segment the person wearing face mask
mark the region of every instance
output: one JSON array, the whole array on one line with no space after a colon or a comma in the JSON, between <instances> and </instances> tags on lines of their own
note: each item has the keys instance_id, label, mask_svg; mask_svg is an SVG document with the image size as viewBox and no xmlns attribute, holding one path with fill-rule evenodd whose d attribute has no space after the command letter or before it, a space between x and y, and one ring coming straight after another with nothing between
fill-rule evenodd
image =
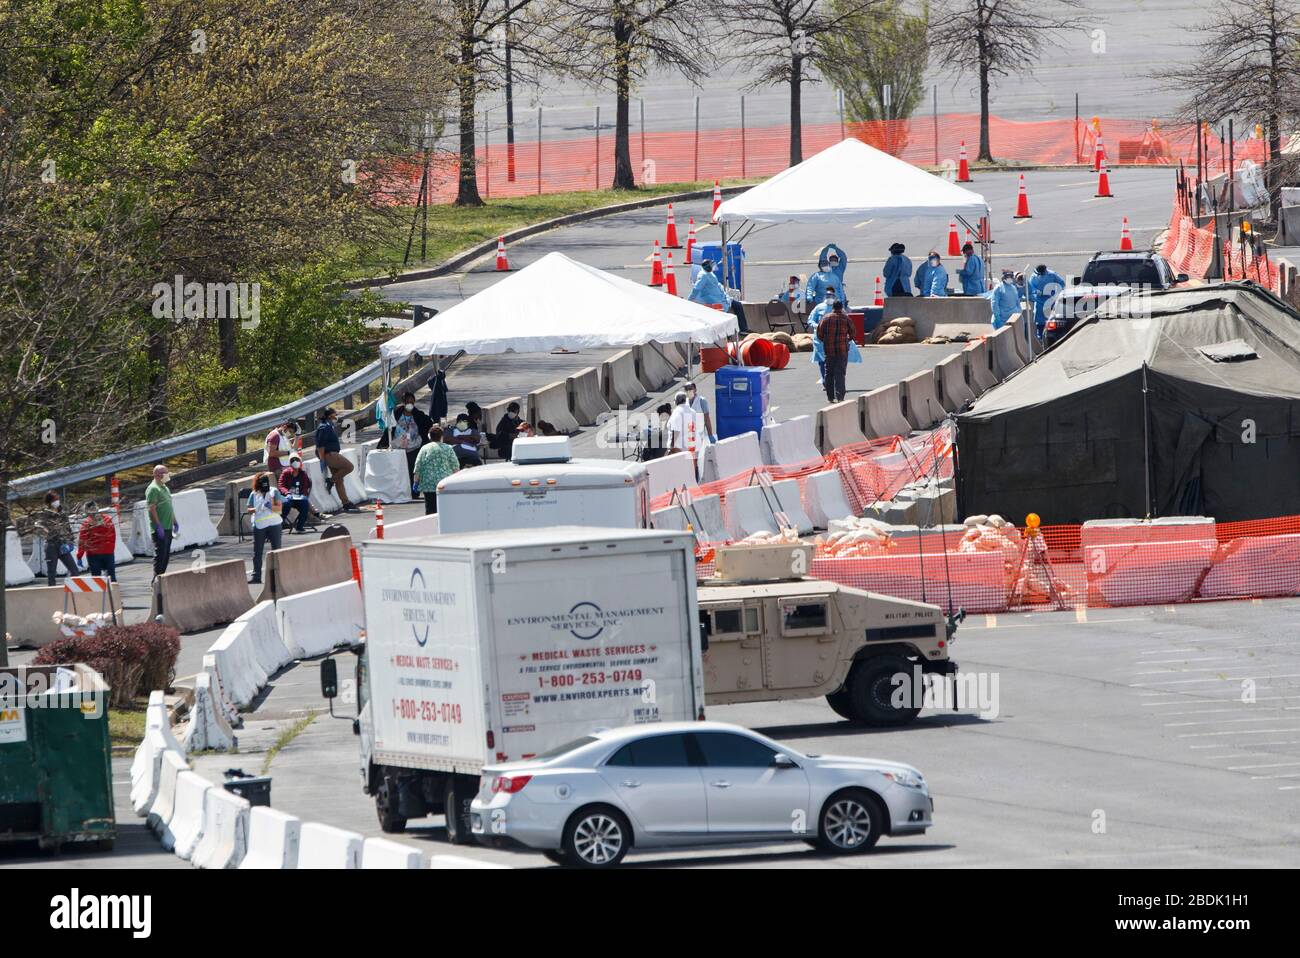
<instances>
[{"instance_id":1,"label":"person wearing face mask","mask_svg":"<svg viewBox=\"0 0 1300 958\"><path fill-rule=\"evenodd\" d=\"M943 297L947 295L948 274L937 251L932 250L924 264L918 268L915 279L918 290L918 295L924 297Z\"/></svg>"},{"instance_id":2,"label":"person wearing face mask","mask_svg":"<svg viewBox=\"0 0 1300 958\"><path fill-rule=\"evenodd\" d=\"M307 473L301 469L301 458L295 454L289 461L289 467L280 474L278 481L278 487L284 497L285 504L282 512L284 529L301 534L305 531L305 525L310 513L310 503L311 481ZM296 508L298 516L295 524L293 517L293 512Z\"/></svg>"},{"instance_id":3,"label":"person wearing face mask","mask_svg":"<svg viewBox=\"0 0 1300 958\"><path fill-rule=\"evenodd\" d=\"M912 295L908 284L912 274L911 260L905 255L905 244L896 242L889 247L890 255L883 267L883 292L886 297L895 296L904 296L908 297Z\"/></svg>"},{"instance_id":4,"label":"person wearing face mask","mask_svg":"<svg viewBox=\"0 0 1300 958\"><path fill-rule=\"evenodd\" d=\"M155 551L153 566L153 577L156 578L167 571L174 535L180 530L176 520L170 491L167 487L170 477L166 465L159 464L153 468L153 481L147 486L145 496L151 523L152 538Z\"/></svg>"},{"instance_id":5,"label":"person wearing face mask","mask_svg":"<svg viewBox=\"0 0 1300 958\"><path fill-rule=\"evenodd\" d=\"M288 420L274 428L268 433L265 441L264 462L269 471L278 476L284 468L289 455L292 450L297 433L297 423L292 420Z\"/></svg>"},{"instance_id":6,"label":"person wearing face mask","mask_svg":"<svg viewBox=\"0 0 1300 958\"><path fill-rule=\"evenodd\" d=\"M957 270L963 295L972 296L983 296L985 292L985 281L984 264L982 258L975 255L973 243L967 243L961 248L965 258L962 266Z\"/></svg>"},{"instance_id":7,"label":"person wearing face mask","mask_svg":"<svg viewBox=\"0 0 1300 958\"><path fill-rule=\"evenodd\" d=\"M391 445L406 452L409 477L413 482L415 478L414 467L419 450L425 443L433 423L424 412L416 407L414 392L406 391L402 397L403 402L396 411L396 420L394 425L389 431L392 436Z\"/></svg>"},{"instance_id":8,"label":"person wearing face mask","mask_svg":"<svg viewBox=\"0 0 1300 958\"><path fill-rule=\"evenodd\" d=\"M36 511L28 520L16 524L20 534L31 534L44 539L44 553L48 585L53 586L56 582L58 567L61 562L69 575L79 575L79 570L73 558L73 543L74 539L69 520L62 510L62 503L58 492L48 492L44 498L44 507Z\"/></svg>"},{"instance_id":9,"label":"person wearing face mask","mask_svg":"<svg viewBox=\"0 0 1300 958\"><path fill-rule=\"evenodd\" d=\"M699 395L696 384L692 382L686 382L684 389L687 397L686 404L693 412L703 417L705 431L710 442L716 443L717 439L711 417L711 410L707 399Z\"/></svg>"},{"instance_id":10,"label":"person wearing face mask","mask_svg":"<svg viewBox=\"0 0 1300 958\"><path fill-rule=\"evenodd\" d=\"M820 251L818 261L818 270L809 277L805 293L805 298L808 304L821 304L826 298L826 292L829 287L834 287L838 294L837 298L848 304L847 290L845 284L845 275L847 264L847 258L841 249L834 244L828 244Z\"/></svg>"},{"instance_id":11,"label":"person wearing face mask","mask_svg":"<svg viewBox=\"0 0 1300 958\"><path fill-rule=\"evenodd\" d=\"M432 425L429 431L429 442L420 448L415 461L414 473L425 502L425 515L437 513L437 486L442 480L459 470L459 462L453 449L443 442L443 430L438 425Z\"/></svg>"},{"instance_id":12,"label":"person wearing face mask","mask_svg":"<svg viewBox=\"0 0 1300 958\"><path fill-rule=\"evenodd\" d=\"M104 576L116 583L115 558L117 535L113 520L113 509L98 510L95 502L91 500L85 504L86 518L78 532L76 558L79 563L84 557L88 560L89 573L93 576Z\"/></svg>"},{"instance_id":13,"label":"person wearing face mask","mask_svg":"<svg viewBox=\"0 0 1300 958\"><path fill-rule=\"evenodd\" d=\"M1012 270L1002 270L1001 281L993 290L984 295L991 301L992 317L992 326L995 330L1002 328L1021 307L1022 294L1016 283Z\"/></svg>"},{"instance_id":14,"label":"person wearing face mask","mask_svg":"<svg viewBox=\"0 0 1300 958\"><path fill-rule=\"evenodd\" d=\"M649 461L660 458L667 454L671 447L671 430L669 425L674 407L668 403L662 403L656 408L655 417L647 426L643 438L643 444L640 457L642 461Z\"/></svg>"},{"instance_id":15,"label":"person wearing face mask","mask_svg":"<svg viewBox=\"0 0 1300 958\"><path fill-rule=\"evenodd\" d=\"M506 411L497 424L493 437L494 447L501 459L507 461L511 459L513 443L518 434L521 423L520 406L519 402L511 402L507 407Z\"/></svg>"},{"instance_id":16,"label":"person wearing face mask","mask_svg":"<svg viewBox=\"0 0 1300 958\"><path fill-rule=\"evenodd\" d=\"M261 584L263 552L269 541L271 549L280 549L282 540L283 510L285 499L278 487L272 484L270 472L265 472L254 476L251 494L248 501L248 511L252 517L254 545L253 571L249 584Z\"/></svg>"},{"instance_id":17,"label":"person wearing face mask","mask_svg":"<svg viewBox=\"0 0 1300 958\"><path fill-rule=\"evenodd\" d=\"M819 371L818 385L822 385L825 379L826 371L826 357L822 341L816 337L817 328L820 323L831 310L837 299L836 294L836 289L833 285L826 287L826 298L810 314L808 318L808 330L814 334L811 362L818 367Z\"/></svg>"},{"instance_id":18,"label":"person wearing face mask","mask_svg":"<svg viewBox=\"0 0 1300 958\"><path fill-rule=\"evenodd\" d=\"M341 455L341 443L337 429L337 412L332 408L327 408L323 411L315 433L315 443L318 459L328 470L325 480L326 492L336 488L344 512L360 512L348 498L345 488L344 478L354 470L352 462Z\"/></svg>"},{"instance_id":19,"label":"person wearing face mask","mask_svg":"<svg viewBox=\"0 0 1300 958\"><path fill-rule=\"evenodd\" d=\"M443 441L451 446L459 462L461 468L468 468L482 465L482 460L479 454L480 432L473 427L468 413L463 411L457 417L453 426L444 436Z\"/></svg>"}]
</instances>

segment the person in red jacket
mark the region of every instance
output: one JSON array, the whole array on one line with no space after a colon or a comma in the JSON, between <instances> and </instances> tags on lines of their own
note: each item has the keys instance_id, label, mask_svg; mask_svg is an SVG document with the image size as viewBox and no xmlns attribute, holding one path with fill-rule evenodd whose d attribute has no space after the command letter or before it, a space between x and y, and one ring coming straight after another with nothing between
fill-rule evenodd
<instances>
[{"instance_id":1,"label":"person in red jacket","mask_svg":"<svg viewBox=\"0 0 1300 958\"><path fill-rule=\"evenodd\" d=\"M83 557L88 557L89 572L93 576L107 576L112 582L116 582L115 555L117 536L111 509L97 510L95 502L91 501L86 504L87 517L80 530L78 538L77 561L81 561Z\"/></svg>"},{"instance_id":2,"label":"person in red jacket","mask_svg":"<svg viewBox=\"0 0 1300 958\"><path fill-rule=\"evenodd\" d=\"M283 525L286 530L303 534L310 510L311 481L308 475L301 467L301 458L295 454L289 460L290 465L279 474L278 485L286 500L283 512ZM290 518L295 507L299 511L296 523Z\"/></svg>"}]
</instances>

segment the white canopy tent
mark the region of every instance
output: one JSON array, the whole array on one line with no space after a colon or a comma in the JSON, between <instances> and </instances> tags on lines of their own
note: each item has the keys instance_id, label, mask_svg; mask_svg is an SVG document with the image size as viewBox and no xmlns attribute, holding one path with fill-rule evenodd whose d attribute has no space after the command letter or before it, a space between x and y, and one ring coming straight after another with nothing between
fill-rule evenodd
<instances>
[{"instance_id":1,"label":"white canopy tent","mask_svg":"<svg viewBox=\"0 0 1300 958\"><path fill-rule=\"evenodd\" d=\"M721 204L717 214L724 251L730 235L742 224L819 223L860 223L868 219L899 220L918 218L957 219L981 238L981 257L991 270L990 231L978 229L979 219L989 217L989 208L983 196L850 137ZM722 265L724 286L726 282L727 256Z\"/></svg>"},{"instance_id":2,"label":"white canopy tent","mask_svg":"<svg viewBox=\"0 0 1300 958\"><path fill-rule=\"evenodd\" d=\"M388 363L403 361L413 354L424 356L447 355L462 351L471 354L546 352L555 349L586 349L642 345L649 342L686 342L709 345L724 341L738 330L737 316L700 305L576 261L554 251L427 321L389 340L380 347L380 357Z\"/></svg>"}]
</instances>

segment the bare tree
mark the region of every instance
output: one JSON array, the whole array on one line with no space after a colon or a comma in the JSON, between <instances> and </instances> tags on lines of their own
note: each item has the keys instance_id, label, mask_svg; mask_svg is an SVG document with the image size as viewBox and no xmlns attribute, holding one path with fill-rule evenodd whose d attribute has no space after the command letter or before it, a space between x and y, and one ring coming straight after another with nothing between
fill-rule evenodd
<instances>
[{"instance_id":1,"label":"bare tree","mask_svg":"<svg viewBox=\"0 0 1300 958\"><path fill-rule=\"evenodd\" d=\"M552 67L575 74L594 84L612 83L615 93L615 147L613 189L634 189L635 181L630 155L630 97L637 82L651 65L675 68L690 80L700 81L713 60L709 42L701 43L701 11L698 3L687 0L560 0L548 21L545 61Z\"/></svg>"},{"instance_id":2,"label":"bare tree","mask_svg":"<svg viewBox=\"0 0 1300 958\"><path fill-rule=\"evenodd\" d=\"M878 4L881 0L845 0L833 4L825 0L731 0L728 9L728 37L735 45L739 58L758 64L760 72L748 89L776 83L788 83L790 102L790 165L803 162L801 90L804 81L815 82L815 77L808 75L806 69L814 58L819 38L839 30L846 21L862 15Z\"/></svg>"},{"instance_id":3,"label":"bare tree","mask_svg":"<svg viewBox=\"0 0 1300 958\"><path fill-rule=\"evenodd\" d=\"M1282 127L1292 127L1300 116L1300 6L1292 0L1223 0L1197 29L1200 36L1193 61L1187 67L1163 74L1171 88L1192 92L1181 108L1184 119L1216 121L1232 116L1252 120L1263 116L1271 163L1266 167L1266 180L1272 203L1279 202L1284 163L1280 159Z\"/></svg>"},{"instance_id":4,"label":"bare tree","mask_svg":"<svg viewBox=\"0 0 1300 958\"><path fill-rule=\"evenodd\" d=\"M989 136L989 100L991 87L996 77L1031 71L1045 49L1059 44L1061 33L1082 28L1090 21L1074 12L1083 9L1081 0L939 0L931 17L930 46L936 62L945 62L951 72L976 72L980 94L980 139L978 159L988 162L993 160Z\"/></svg>"}]
</instances>

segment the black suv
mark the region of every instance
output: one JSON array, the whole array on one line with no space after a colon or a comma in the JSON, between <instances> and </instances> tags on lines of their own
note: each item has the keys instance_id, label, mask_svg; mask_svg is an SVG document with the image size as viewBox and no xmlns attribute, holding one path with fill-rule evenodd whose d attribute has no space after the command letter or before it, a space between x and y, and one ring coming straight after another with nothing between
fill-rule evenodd
<instances>
[{"instance_id":1,"label":"black suv","mask_svg":"<svg viewBox=\"0 0 1300 958\"><path fill-rule=\"evenodd\" d=\"M1044 347L1050 346L1064 337L1077 322L1091 313L1105 301L1138 289L1168 289L1188 280L1187 274L1175 274L1163 256L1149 251L1115 251L1095 253L1085 268L1079 284L1061 291L1046 321L1044 332Z\"/></svg>"}]
</instances>

